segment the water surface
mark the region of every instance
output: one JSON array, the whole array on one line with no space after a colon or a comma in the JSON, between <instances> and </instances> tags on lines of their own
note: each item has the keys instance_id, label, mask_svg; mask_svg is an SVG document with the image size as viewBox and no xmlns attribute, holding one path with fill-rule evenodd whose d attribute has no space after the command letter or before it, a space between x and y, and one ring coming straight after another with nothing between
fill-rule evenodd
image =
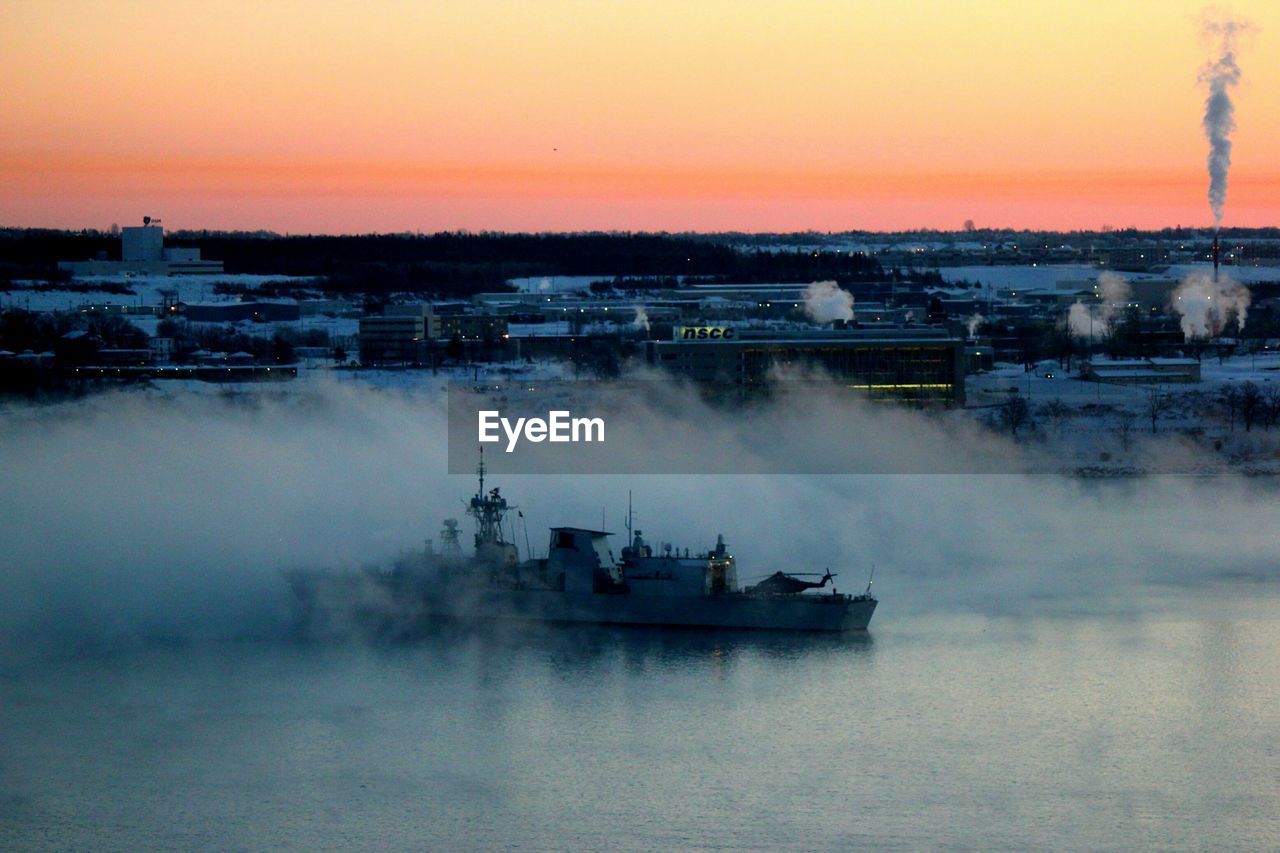
<instances>
[{"instance_id":1,"label":"water surface","mask_svg":"<svg viewBox=\"0 0 1280 853\"><path fill-rule=\"evenodd\" d=\"M254 642L154 645L28 662L5 670L0 688L0 847L11 849L334 849L539 849L1134 848L1274 849L1280 845L1280 661L1280 626L1265 603L1211 608L1203 616L986 618L878 613L872 634L844 638L599 628L444 631L407 643Z\"/></svg>"}]
</instances>

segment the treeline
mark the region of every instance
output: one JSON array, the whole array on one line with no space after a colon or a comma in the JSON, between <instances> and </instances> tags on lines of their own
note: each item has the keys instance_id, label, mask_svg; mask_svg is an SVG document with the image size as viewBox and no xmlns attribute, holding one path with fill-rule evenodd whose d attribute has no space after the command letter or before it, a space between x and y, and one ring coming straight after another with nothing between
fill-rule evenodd
<instances>
[{"instance_id":1,"label":"treeline","mask_svg":"<svg viewBox=\"0 0 1280 853\"><path fill-rule=\"evenodd\" d=\"M503 289L508 278L596 274L654 278L692 275L708 280L743 282L792 282L831 279L844 283L875 280L884 275L878 262L860 253L746 250L699 236L643 233L518 234L457 232L422 235L282 236L268 234L180 231L166 235L166 245L199 248L205 258L222 261L228 273L298 276L322 279L323 290L344 293L418 292L457 297ZM12 276L19 269L36 278L52 275L58 260L90 258L104 252L108 258L118 258L118 239L106 232L73 232L38 230L0 230L0 266Z\"/></svg>"},{"instance_id":2,"label":"treeline","mask_svg":"<svg viewBox=\"0 0 1280 853\"><path fill-rule=\"evenodd\" d=\"M13 308L0 311L0 351L19 353L29 351L37 353L49 351L57 353L66 343L66 336L73 332L82 332L107 347L124 349L145 348L148 343L148 336L143 330L121 317L114 315L86 315L79 312L36 312Z\"/></svg>"}]
</instances>

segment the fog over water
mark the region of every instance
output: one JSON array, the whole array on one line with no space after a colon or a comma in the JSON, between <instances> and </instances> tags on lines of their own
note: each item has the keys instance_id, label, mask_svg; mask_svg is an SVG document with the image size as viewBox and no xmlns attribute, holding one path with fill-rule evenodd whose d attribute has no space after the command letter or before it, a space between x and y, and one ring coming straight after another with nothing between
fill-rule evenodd
<instances>
[{"instance_id":1,"label":"fog over water","mask_svg":"<svg viewBox=\"0 0 1280 853\"><path fill-rule=\"evenodd\" d=\"M437 536L443 517L463 517L462 500L474 492L474 477L447 475L443 402L435 397L336 382L239 396L115 393L47 407L11 406L0 415L0 535L2 639L8 653L28 653L37 645L154 638L275 636L287 629L290 600L280 570L299 567L339 568L388 563L400 551ZM895 612L970 611L991 614L1147 610L1161 605L1164 589L1242 579L1267 586L1276 579L1280 513L1275 488L1265 479L1165 477L1100 483L1017 472L1027 451L978 427L850 402L788 409L708 407L682 397L679 418L663 410L622 445L638 467L678 446L684 454L733 460L733 453L898 457L920 472L960 457L1002 474L831 476L505 476L491 480L523 511L535 553L542 551L548 526L604 524L622 534L628 489L633 492L638 526L651 541L702 549L723 532L746 579L777 570L839 570L841 589L861 588L873 563L885 621Z\"/></svg>"},{"instance_id":2,"label":"fog over water","mask_svg":"<svg viewBox=\"0 0 1280 853\"><path fill-rule=\"evenodd\" d=\"M873 562L881 602L869 634L839 637L557 626L438 628L405 643L293 637L284 568L384 565L461 513L475 479L446 473L445 408L439 398L341 383L298 384L240 395L128 392L48 406L8 406L0 423L0 849L684 849L1161 848L1274 849L1280 842L1275 774L1280 710L1276 607L1277 491L1264 479L1164 477L1100 483L1025 472L1037 463L1002 437L918 413L841 404L774 409L706 407L682 395L628 439L638 462L678 444L688 453L888 454L920 472L960 454L991 474L499 476L490 480L522 508L537 553L551 524L622 527L628 489L649 541L704 548L723 532L746 579L775 570L837 570L842 591L859 591Z\"/></svg>"}]
</instances>

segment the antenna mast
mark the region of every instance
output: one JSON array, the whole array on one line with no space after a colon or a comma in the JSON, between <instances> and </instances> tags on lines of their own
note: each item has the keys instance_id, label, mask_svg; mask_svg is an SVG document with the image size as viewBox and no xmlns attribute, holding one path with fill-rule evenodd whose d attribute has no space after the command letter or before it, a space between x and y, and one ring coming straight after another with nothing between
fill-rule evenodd
<instances>
[{"instance_id":1,"label":"antenna mast","mask_svg":"<svg viewBox=\"0 0 1280 853\"><path fill-rule=\"evenodd\" d=\"M497 543L502 541L502 523L506 511L517 508L508 504L506 500L500 496L499 489L495 488L486 493L484 489L485 476L485 466L483 460L483 448L480 448L480 460L477 470L479 485L478 493L471 499L467 513L476 520L477 529L475 541L478 550L484 543Z\"/></svg>"}]
</instances>

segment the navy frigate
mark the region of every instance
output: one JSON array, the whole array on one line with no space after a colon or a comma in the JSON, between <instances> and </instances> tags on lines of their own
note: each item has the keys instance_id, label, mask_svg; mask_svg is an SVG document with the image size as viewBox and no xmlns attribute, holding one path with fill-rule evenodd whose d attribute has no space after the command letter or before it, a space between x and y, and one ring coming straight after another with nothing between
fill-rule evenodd
<instances>
[{"instance_id":1,"label":"navy frigate","mask_svg":"<svg viewBox=\"0 0 1280 853\"><path fill-rule=\"evenodd\" d=\"M606 624L832 632L865 631L878 603L868 586L862 594L849 595L827 587L836 576L827 570L817 582L801 579L807 574L777 571L752 585L740 586L735 561L721 535L713 548L694 554L664 545L655 551L638 529L632 530L632 514L628 511L628 543L615 558L607 531L580 527L551 527L546 558L520 559L508 515L515 510L495 487L486 492L483 459L478 470L479 486L465 512L475 520L474 553L463 553L457 519L445 519L438 546L428 539L425 548L401 555L392 568L343 573L293 572L287 576L300 604L300 613L307 621L345 616L389 630L404 630L434 618L465 620L514 620Z\"/></svg>"}]
</instances>

